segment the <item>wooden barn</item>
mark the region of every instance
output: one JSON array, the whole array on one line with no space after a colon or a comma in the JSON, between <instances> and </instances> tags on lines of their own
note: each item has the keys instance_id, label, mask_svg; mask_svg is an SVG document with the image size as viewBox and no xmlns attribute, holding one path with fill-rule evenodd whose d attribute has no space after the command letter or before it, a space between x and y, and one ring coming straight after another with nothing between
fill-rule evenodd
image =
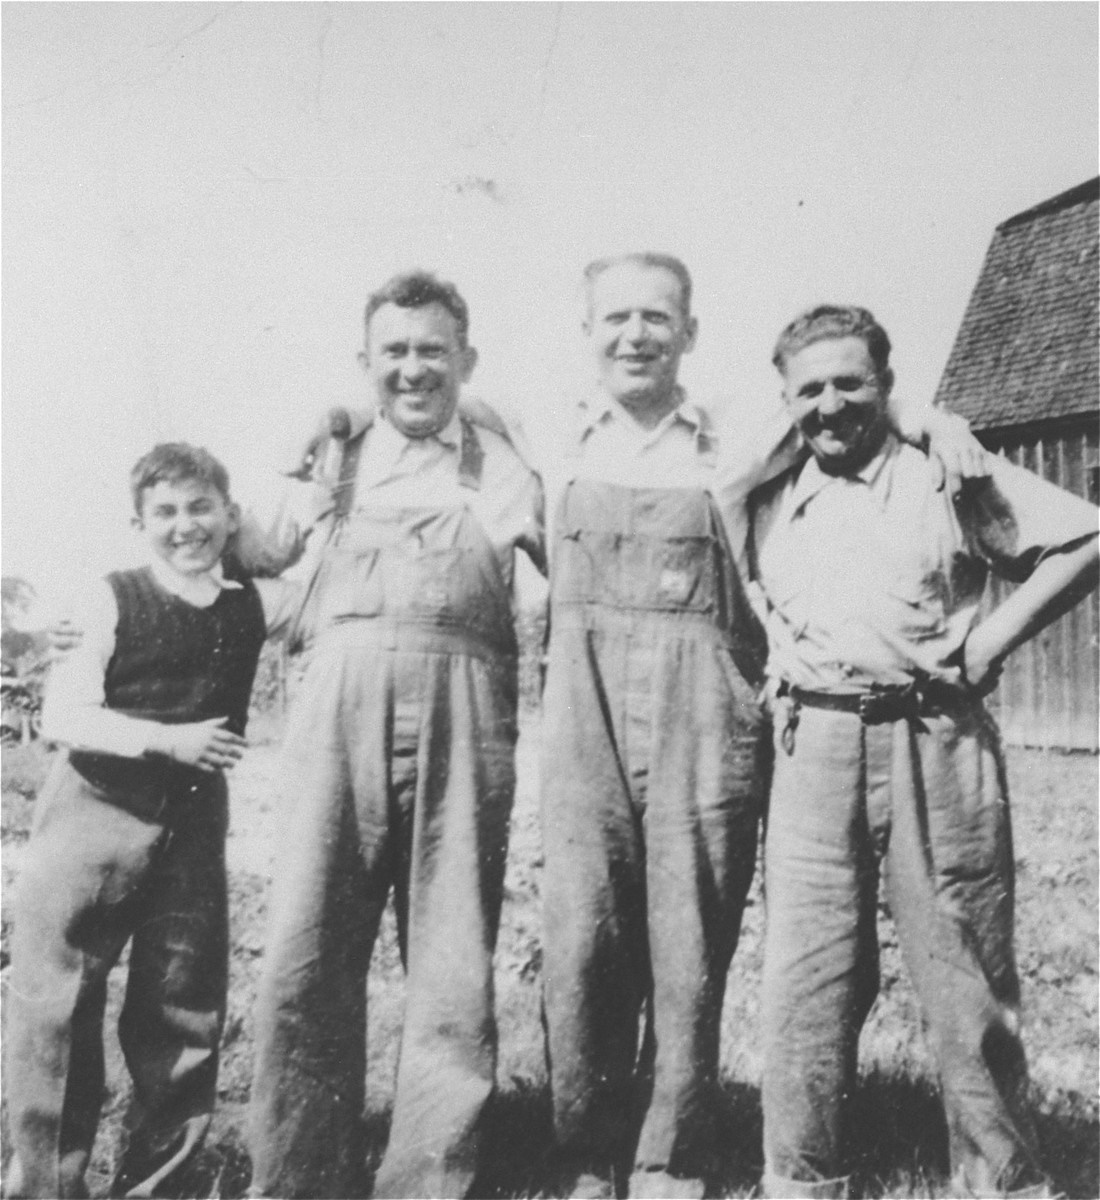
<instances>
[{"instance_id":1,"label":"wooden barn","mask_svg":"<svg viewBox=\"0 0 1100 1200\"><path fill-rule=\"evenodd\" d=\"M1094 179L1006 220L997 227L937 392L937 400L967 417L986 446L1097 504L1100 463L1098 456L1098 402L1098 204L1100 179ZM1100 666L1098 662L1098 598L1096 594L1011 657L1001 683L991 700L1009 744L1097 752L1100 720ZM1008 586L998 580L991 583L991 601L995 604Z\"/></svg>"}]
</instances>

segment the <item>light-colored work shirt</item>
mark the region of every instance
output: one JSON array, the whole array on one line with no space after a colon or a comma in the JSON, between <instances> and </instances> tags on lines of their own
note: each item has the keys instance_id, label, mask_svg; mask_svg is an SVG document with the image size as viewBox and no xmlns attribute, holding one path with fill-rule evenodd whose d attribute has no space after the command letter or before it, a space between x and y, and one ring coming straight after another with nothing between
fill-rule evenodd
<instances>
[{"instance_id":1,"label":"light-colored work shirt","mask_svg":"<svg viewBox=\"0 0 1100 1200\"><path fill-rule=\"evenodd\" d=\"M993 461L991 478L968 485L956 501L936 487L937 477L924 454L889 435L878 455L851 475L827 475L812 458L754 500L752 570L761 588L769 646L769 676L809 690L852 691L874 684L906 684L921 674L956 683L960 673L954 659L976 621L988 571L1016 580L1024 580L1044 557L1097 534L1097 508L1001 458Z\"/></svg>"},{"instance_id":2,"label":"light-colored work shirt","mask_svg":"<svg viewBox=\"0 0 1100 1200\"><path fill-rule=\"evenodd\" d=\"M799 455L799 440L785 408L777 408L745 437L715 422L709 412L679 389L679 404L652 429L644 429L619 402L597 388L577 405L572 420L563 431L534 440L519 434L524 453L531 457L545 480L549 507L554 514L563 489L575 478L635 488L699 489L710 492L722 516L734 555L742 564L747 527L745 502L751 490L790 466Z\"/></svg>"},{"instance_id":3,"label":"light-colored work shirt","mask_svg":"<svg viewBox=\"0 0 1100 1200\"><path fill-rule=\"evenodd\" d=\"M474 426L482 457L478 487L468 487L461 480L462 426L457 412L440 433L424 438L408 438L381 416L362 411L350 414L352 437L365 430L357 468L350 516L365 507L450 509L468 506L494 551L505 585L512 591L516 549L522 549L540 570L545 570L544 502L541 482L504 436L488 429ZM344 443L332 438L314 484L288 481L274 513L267 516L255 510L245 515L246 537L256 537L278 563L304 555L301 571L307 578L325 547L331 525L333 487L338 482Z\"/></svg>"},{"instance_id":4,"label":"light-colored work shirt","mask_svg":"<svg viewBox=\"0 0 1100 1200\"><path fill-rule=\"evenodd\" d=\"M115 650L119 611L114 591L105 578L93 581L72 616L82 635L81 642L51 666L43 707L41 736L76 749L133 758L144 757L160 724L104 707L106 671ZM152 557L148 564L159 587L200 609L210 607L224 589L241 589L241 583L225 578L220 565L201 575L181 574L159 557ZM280 636L289 626L299 599L299 586L283 580L256 580L269 637Z\"/></svg>"}]
</instances>

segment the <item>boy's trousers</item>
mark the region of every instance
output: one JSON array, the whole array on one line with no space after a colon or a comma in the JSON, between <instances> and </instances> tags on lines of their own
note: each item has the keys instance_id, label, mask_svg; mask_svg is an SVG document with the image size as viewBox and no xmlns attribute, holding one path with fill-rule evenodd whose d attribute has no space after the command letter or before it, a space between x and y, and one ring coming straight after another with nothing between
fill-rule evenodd
<instances>
[{"instance_id":1,"label":"boy's trousers","mask_svg":"<svg viewBox=\"0 0 1100 1200\"><path fill-rule=\"evenodd\" d=\"M201 1141L215 1104L219 1041L225 1013L228 951L226 870L227 789L222 775L163 791L158 798L132 802L95 787L60 757L36 801L34 824L17 885L6 1039L6 1088L19 1194L43 1197L81 1196L104 1093L103 1021L108 973L132 937L125 999L118 1035L133 1081L126 1163L131 1186L182 1161Z\"/></svg>"},{"instance_id":2,"label":"boy's trousers","mask_svg":"<svg viewBox=\"0 0 1100 1200\"><path fill-rule=\"evenodd\" d=\"M576 1168L605 1174L634 1150L633 1167L697 1179L707 1173L722 1001L746 895L753 875L768 748L763 717L755 692L738 667L735 639L750 632L730 616L738 587L712 503L702 490L626 489L579 479L567 489L556 525L549 666L544 702L542 818L546 858L544 881L544 989L555 1128L562 1151ZM639 1049L639 1027L645 1013L648 1035Z\"/></svg>"},{"instance_id":3,"label":"boy's trousers","mask_svg":"<svg viewBox=\"0 0 1100 1200\"><path fill-rule=\"evenodd\" d=\"M957 1195L997 1196L1042 1184L1027 1101L1027 1070L1019 1032L1019 991L1013 951L1013 860L1007 794L996 729L980 704L960 699L959 709L866 726L858 715L805 706L799 710L791 754L777 747L765 858L767 925L762 1003L765 1061L763 1091L766 1192L769 1196L843 1196L841 1103L855 1084L859 1032L878 989L877 900L880 866L890 908L941 1076Z\"/></svg>"}]
</instances>

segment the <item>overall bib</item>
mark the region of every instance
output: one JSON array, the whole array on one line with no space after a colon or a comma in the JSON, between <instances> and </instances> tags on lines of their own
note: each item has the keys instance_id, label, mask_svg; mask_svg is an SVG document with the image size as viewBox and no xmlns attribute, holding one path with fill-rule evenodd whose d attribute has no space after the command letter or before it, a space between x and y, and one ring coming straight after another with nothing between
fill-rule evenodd
<instances>
[{"instance_id":1,"label":"overall bib","mask_svg":"<svg viewBox=\"0 0 1100 1200\"><path fill-rule=\"evenodd\" d=\"M557 517L551 588L551 635L545 696L542 798L545 850L545 1006L555 1125L560 1146L572 1160L601 1171L634 1152L635 1168L701 1176L710 1090L716 1082L720 1015L727 975L755 862L758 823L767 784L768 741L757 696L764 660L762 633L747 604L712 499L701 489L630 489L581 479L568 485ZM639 1022L644 1010L646 1029L639 1058Z\"/></svg>"},{"instance_id":2,"label":"overall bib","mask_svg":"<svg viewBox=\"0 0 1100 1200\"><path fill-rule=\"evenodd\" d=\"M516 647L509 597L492 546L468 507L393 510L372 505L369 493L329 544L319 608L321 632L287 736L288 830L274 895L271 928L257 1016L257 1064L252 1103L253 1192L278 1197L347 1197L363 1194L367 969L388 893L393 890L408 988L390 1141L374 1189L385 1197L462 1197L475 1176L482 1113L494 1087L496 1051L492 973L515 777ZM462 482L473 489L479 482L476 435L465 426Z\"/></svg>"}]
</instances>

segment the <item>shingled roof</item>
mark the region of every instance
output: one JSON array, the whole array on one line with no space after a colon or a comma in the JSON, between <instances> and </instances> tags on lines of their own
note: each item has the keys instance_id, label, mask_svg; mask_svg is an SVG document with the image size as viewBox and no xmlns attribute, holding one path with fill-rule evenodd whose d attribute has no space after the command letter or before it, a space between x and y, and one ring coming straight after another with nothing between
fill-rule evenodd
<instances>
[{"instance_id":1,"label":"shingled roof","mask_svg":"<svg viewBox=\"0 0 1100 1200\"><path fill-rule=\"evenodd\" d=\"M937 392L937 400L967 417L975 429L995 429L1096 413L1100 396L1098 368L1098 216L1100 181L1098 177L1006 220L997 227Z\"/></svg>"}]
</instances>

